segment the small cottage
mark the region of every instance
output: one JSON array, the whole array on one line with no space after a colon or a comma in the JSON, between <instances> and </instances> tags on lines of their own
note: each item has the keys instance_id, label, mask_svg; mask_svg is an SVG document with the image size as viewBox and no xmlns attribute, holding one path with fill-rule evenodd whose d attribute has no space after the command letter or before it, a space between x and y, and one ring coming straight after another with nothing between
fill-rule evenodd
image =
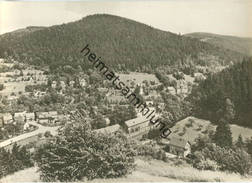
<instances>
[{"instance_id":1,"label":"small cottage","mask_svg":"<svg viewBox=\"0 0 252 183\"><path fill-rule=\"evenodd\" d=\"M191 145L188 140L187 142L185 139L180 138L172 137L169 143L169 149L170 153L174 154L181 157L185 157L189 154L191 153Z\"/></svg>"}]
</instances>

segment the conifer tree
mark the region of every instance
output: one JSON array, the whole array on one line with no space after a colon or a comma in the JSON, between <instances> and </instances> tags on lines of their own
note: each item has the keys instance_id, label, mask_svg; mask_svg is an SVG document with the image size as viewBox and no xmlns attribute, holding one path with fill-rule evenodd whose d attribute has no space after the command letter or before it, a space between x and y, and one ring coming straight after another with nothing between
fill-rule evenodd
<instances>
[{"instance_id":1,"label":"conifer tree","mask_svg":"<svg viewBox=\"0 0 252 183\"><path fill-rule=\"evenodd\" d=\"M219 122L218 127L217 125L216 131L214 135L214 141L218 146L223 147L231 147L232 145L232 133L230 129L229 123L225 120L221 119Z\"/></svg>"},{"instance_id":2,"label":"conifer tree","mask_svg":"<svg viewBox=\"0 0 252 183\"><path fill-rule=\"evenodd\" d=\"M243 148L244 146L243 138L242 138L241 134L240 134L237 140L236 145L238 148Z\"/></svg>"}]
</instances>

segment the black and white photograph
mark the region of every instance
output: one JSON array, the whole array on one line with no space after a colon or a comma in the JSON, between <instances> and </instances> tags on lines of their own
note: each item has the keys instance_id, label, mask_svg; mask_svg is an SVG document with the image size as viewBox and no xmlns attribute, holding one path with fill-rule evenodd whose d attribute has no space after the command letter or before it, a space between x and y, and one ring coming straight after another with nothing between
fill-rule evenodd
<instances>
[{"instance_id":1,"label":"black and white photograph","mask_svg":"<svg viewBox=\"0 0 252 183\"><path fill-rule=\"evenodd\" d=\"M252 182L252 0L133 0L31 1L0 0L0 183L67 182L107 183L158 182Z\"/></svg>"}]
</instances>

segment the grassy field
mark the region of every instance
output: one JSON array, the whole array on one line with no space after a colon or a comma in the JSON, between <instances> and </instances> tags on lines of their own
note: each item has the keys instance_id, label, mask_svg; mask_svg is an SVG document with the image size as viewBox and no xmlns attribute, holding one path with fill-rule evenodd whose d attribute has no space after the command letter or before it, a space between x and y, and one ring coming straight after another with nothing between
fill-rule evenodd
<instances>
[{"instance_id":1,"label":"grassy field","mask_svg":"<svg viewBox=\"0 0 252 183\"><path fill-rule=\"evenodd\" d=\"M206 120L200 119L193 117L189 117L187 118L182 120L178 122L175 126L171 128L172 132L170 136L170 138L173 137L180 137L189 141L192 142L201 134L203 136L206 131L207 130L211 129L215 130L216 128L216 126L212 124L211 123L211 122ZM231 130L232 132L232 136L234 141L237 140L238 136L241 134L243 138L244 139L252 137L252 129L247 128L236 125L230 125ZM192 123L189 121L193 121Z\"/></svg>"},{"instance_id":2,"label":"grassy field","mask_svg":"<svg viewBox=\"0 0 252 183\"><path fill-rule=\"evenodd\" d=\"M251 176L250 178L241 177L239 174L221 172L207 171L202 171L195 169L184 163L177 165L177 160L169 162L165 162L144 157L137 157L136 160L137 168L132 172L133 173L121 178L109 179L95 179L91 181L87 181L83 179L83 181L91 183L98 182L165 182L185 181L190 182L211 181L216 182L221 181L225 182L226 181L250 181L252 180ZM1 183L20 182L42 182L39 178L39 174L35 167L20 171L8 176L1 179L0 180Z\"/></svg>"}]
</instances>

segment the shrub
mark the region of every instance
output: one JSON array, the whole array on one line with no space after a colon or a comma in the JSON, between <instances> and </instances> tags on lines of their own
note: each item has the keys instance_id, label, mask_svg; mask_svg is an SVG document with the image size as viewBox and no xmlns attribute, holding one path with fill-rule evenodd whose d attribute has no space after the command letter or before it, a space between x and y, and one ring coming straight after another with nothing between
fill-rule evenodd
<instances>
[{"instance_id":1,"label":"shrub","mask_svg":"<svg viewBox=\"0 0 252 183\"><path fill-rule=\"evenodd\" d=\"M197 158L193 162L193 166L197 168L198 165L200 161L208 159L214 161L219 165L219 169L225 171L229 171L237 173L239 173L242 175L247 174L249 173L251 169L252 163L250 155L243 150L241 149L235 149L235 150L227 148L223 148L211 143L210 142L207 146L200 151L195 152L195 154Z\"/></svg>"},{"instance_id":2,"label":"shrub","mask_svg":"<svg viewBox=\"0 0 252 183\"><path fill-rule=\"evenodd\" d=\"M206 160L201 159L201 160L194 165L195 168L202 170L211 170L215 171L219 170L220 167L219 166L217 163L217 162L214 161L207 158Z\"/></svg>"},{"instance_id":3,"label":"shrub","mask_svg":"<svg viewBox=\"0 0 252 183\"><path fill-rule=\"evenodd\" d=\"M17 146L17 145L15 142L11 151L7 151L3 148L0 149L0 177L5 176L9 174L13 173L19 170L33 166L33 164L30 153L27 151L26 147L22 146L24 147Z\"/></svg>"},{"instance_id":4,"label":"shrub","mask_svg":"<svg viewBox=\"0 0 252 183\"><path fill-rule=\"evenodd\" d=\"M148 134L148 139L155 139L160 138L160 130L158 129L151 129Z\"/></svg>"},{"instance_id":5,"label":"shrub","mask_svg":"<svg viewBox=\"0 0 252 183\"><path fill-rule=\"evenodd\" d=\"M112 135L97 134L91 131L91 127L88 127L84 122L69 124L62 133L53 140L37 150L35 154L35 160L38 165L42 180L45 181L73 181L80 180L84 177L90 180L96 178L111 178L123 176L132 171L134 167L134 152L131 147L131 146L126 137L119 133Z\"/></svg>"},{"instance_id":6,"label":"shrub","mask_svg":"<svg viewBox=\"0 0 252 183\"><path fill-rule=\"evenodd\" d=\"M135 155L144 156L150 156L154 158L155 159L162 160L166 160L166 155L164 150L157 148L155 143L149 144L140 145L136 143L134 144L135 150Z\"/></svg>"}]
</instances>

